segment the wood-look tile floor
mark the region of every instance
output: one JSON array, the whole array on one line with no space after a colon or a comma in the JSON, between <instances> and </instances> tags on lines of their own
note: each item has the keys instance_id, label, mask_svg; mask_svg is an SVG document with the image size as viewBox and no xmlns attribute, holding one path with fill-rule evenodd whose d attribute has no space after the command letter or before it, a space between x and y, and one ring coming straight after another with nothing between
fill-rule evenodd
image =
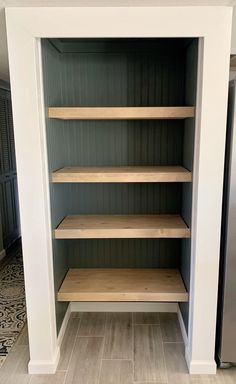
<instances>
[{"instance_id":1,"label":"wood-look tile floor","mask_svg":"<svg viewBox=\"0 0 236 384\"><path fill-rule=\"evenodd\" d=\"M190 376L187 371L184 355L184 347L178 322L177 315L172 313L72 313L67 328L61 348L61 356L56 375L27 375L27 365L29 358L27 328L24 329L0 371L0 384L6 384L236 384L236 369L218 370L217 376Z\"/></svg>"}]
</instances>

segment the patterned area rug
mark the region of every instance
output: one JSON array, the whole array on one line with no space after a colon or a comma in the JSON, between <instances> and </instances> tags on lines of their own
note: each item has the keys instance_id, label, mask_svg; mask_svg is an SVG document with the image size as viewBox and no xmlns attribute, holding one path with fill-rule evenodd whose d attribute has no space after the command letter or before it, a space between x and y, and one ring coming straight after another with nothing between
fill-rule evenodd
<instances>
[{"instance_id":1,"label":"patterned area rug","mask_svg":"<svg viewBox=\"0 0 236 384\"><path fill-rule=\"evenodd\" d=\"M24 326L26 319L25 293L24 286L23 264L21 250L16 250L7 265L0 269L0 368L7 357L7 355L14 344L20 332Z\"/></svg>"}]
</instances>

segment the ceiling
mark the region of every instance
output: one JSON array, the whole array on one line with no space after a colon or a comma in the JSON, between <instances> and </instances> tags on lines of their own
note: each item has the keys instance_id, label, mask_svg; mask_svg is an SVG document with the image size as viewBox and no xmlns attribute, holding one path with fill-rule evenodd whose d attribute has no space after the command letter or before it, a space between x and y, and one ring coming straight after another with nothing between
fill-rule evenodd
<instances>
[{"instance_id":1,"label":"ceiling","mask_svg":"<svg viewBox=\"0 0 236 384\"><path fill-rule=\"evenodd\" d=\"M7 44L6 32L5 15L5 7L56 7L63 6L67 7L94 6L164 6L201 6L220 6L224 5L231 6L236 4L236 0L0 0L0 79L7 81L9 81L9 70L8 65Z\"/></svg>"}]
</instances>

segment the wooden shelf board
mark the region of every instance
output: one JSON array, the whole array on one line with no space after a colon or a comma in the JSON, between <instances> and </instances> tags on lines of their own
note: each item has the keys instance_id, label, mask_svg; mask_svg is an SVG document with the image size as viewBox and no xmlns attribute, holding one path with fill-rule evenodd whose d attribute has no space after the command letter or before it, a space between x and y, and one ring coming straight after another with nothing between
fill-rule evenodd
<instances>
[{"instance_id":1,"label":"wooden shelf board","mask_svg":"<svg viewBox=\"0 0 236 384\"><path fill-rule=\"evenodd\" d=\"M143 182L192 182L192 175L190 171L180 166L141 166L137 167L129 166L121 166L119 167L68 167L60 169L52 173L52 181L55 183L64 183L68 182L75 183L97 183L101 182L105 183L122 182L126 183Z\"/></svg>"},{"instance_id":2,"label":"wooden shelf board","mask_svg":"<svg viewBox=\"0 0 236 384\"><path fill-rule=\"evenodd\" d=\"M185 289L179 270L173 269L102 269L86 268L88 269L70 269L65 278L58 293L58 301L137 301L168 302L184 302L188 301L188 294Z\"/></svg>"},{"instance_id":3,"label":"wooden shelf board","mask_svg":"<svg viewBox=\"0 0 236 384\"><path fill-rule=\"evenodd\" d=\"M190 230L186 225L181 216L177 215L73 215L71 216L67 216L59 225L55 231L55 238L59 239L92 238L186 238L190 237Z\"/></svg>"},{"instance_id":4,"label":"wooden shelf board","mask_svg":"<svg viewBox=\"0 0 236 384\"><path fill-rule=\"evenodd\" d=\"M174 107L50 107L48 110L48 118L71 120L79 120L90 119L101 120L124 119L182 119L194 117L195 112L195 108L191 106L184 106L178 107L172 106Z\"/></svg>"}]
</instances>

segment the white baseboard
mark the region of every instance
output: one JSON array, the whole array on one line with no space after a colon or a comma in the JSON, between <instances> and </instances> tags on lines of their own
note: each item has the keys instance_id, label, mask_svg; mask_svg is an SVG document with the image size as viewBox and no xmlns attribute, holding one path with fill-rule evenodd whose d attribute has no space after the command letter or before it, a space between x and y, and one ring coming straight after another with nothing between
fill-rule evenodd
<instances>
[{"instance_id":1,"label":"white baseboard","mask_svg":"<svg viewBox=\"0 0 236 384\"><path fill-rule=\"evenodd\" d=\"M71 302L70 305L71 312L175 312L176 314L178 308L178 304L174 303L153 303L141 302L143 303L137 302Z\"/></svg>"},{"instance_id":2,"label":"white baseboard","mask_svg":"<svg viewBox=\"0 0 236 384\"><path fill-rule=\"evenodd\" d=\"M0 260L2 260L6 255L6 251L4 248L0 253Z\"/></svg>"},{"instance_id":3,"label":"white baseboard","mask_svg":"<svg viewBox=\"0 0 236 384\"><path fill-rule=\"evenodd\" d=\"M60 347L62 342L67 326L70 316L71 312L71 303L69 303L68 307L63 320L58 336L57 340L58 344L59 349Z\"/></svg>"},{"instance_id":4,"label":"white baseboard","mask_svg":"<svg viewBox=\"0 0 236 384\"><path fill-rule=\"evenodd\" d=\"M58 336L57 341L57 346L55 356L53 360L52 361L44 360L30 360L29 364L28 365L28 373L31 374L53 374L56 372L59 361L60 355L60 347L67 327L68 321L70 317L71 311L71 305L69 304L62 323Z\"/></svg>"},{"instance_id":5,"label":"white baseboard","mask_svg":"<svg viewBox=\"0 0 236 384\"><path fill-rule=\"evenodd\" d=\"M177 313L179 322L182 335L185 346L186 349L188 346L188 337L185 326L183 319L182 314L178 305Z\"/></svg>"},{"instance_id":6,"label":"white baseboard","mask_svg":"<svg viewBox=\"0 0 236 384\"><path fill-rule=\"evenodd\" d=\"M30 360L28 364L28 373L31 374L55 374L58 364L60 357L60 348L58 347L57 346L54 358L51 360Z\"/></svg>"},{"instance_id":7,"label":"white baseboard","mask_svg":"<svg viewBox=\"0 0 236 384\"><path fill-rule=\"evenodd\" d=\"M191 360L189 350L187 347L185 350L185 357L189 371L190 374L193 375L198 375L196 374L203 375L215 375L217 370L217 366L215 361L213 360L206 361L204 360Z\"/></svg>"},{"instance_id":8,"label":"white baseboard","mask_svg":"<svg viewBox=\"0 0 236 384\"><path fill-rule=\"evenodd\" d=\"M200 360L191 360L191 356L189 348L188 336L186 330L181 311L180 310L179 306L178 305L177 315L178 313L178 318L185 346L185 358L188 368L190 374L193 375L197 374L202 375L207 375L216 374L216 367L217 369L216 363L214 360L210 361Z\"/></svg>"}]
</instances>

